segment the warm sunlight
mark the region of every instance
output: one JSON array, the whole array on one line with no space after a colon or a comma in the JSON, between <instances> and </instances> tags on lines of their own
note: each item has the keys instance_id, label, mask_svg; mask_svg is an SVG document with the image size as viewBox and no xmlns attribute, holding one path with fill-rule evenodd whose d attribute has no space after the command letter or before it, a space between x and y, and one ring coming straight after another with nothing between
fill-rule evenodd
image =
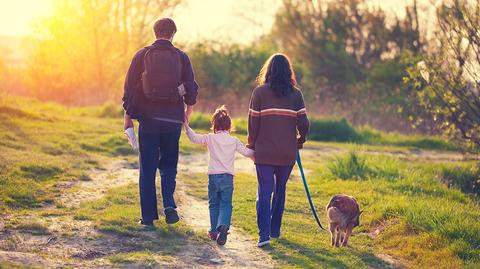
<instances>
[{"instance_id":1,"label":"warm sunlight","mask_svg":"<svg viewBox=\"0 0 480 269\"><path fill-rule=\"evenodd\" d=\"M0 268L206 268L210 269L251 268L359 268L480 268L480 0L0 0Z\"/></svg>"},{"instance_id":2,"label":"warm sunlight","mask_svg":"<svg viewBox=\"0 0 480 269\"><path fill-rule=\"evenodd\" d=\"M52 0L17 0L13 1L7 0L0 0L0 35L23 36L32 33L32 23L37 19L51 15L53 4Z\"/></svg>"}]
</instances>

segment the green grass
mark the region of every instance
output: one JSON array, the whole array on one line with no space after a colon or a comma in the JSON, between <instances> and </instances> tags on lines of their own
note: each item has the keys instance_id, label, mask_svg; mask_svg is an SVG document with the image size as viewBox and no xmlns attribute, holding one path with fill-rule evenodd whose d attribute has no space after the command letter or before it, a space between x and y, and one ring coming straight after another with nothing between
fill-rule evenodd
<instances>
[{"instance_id":1,"label":"green grass","mask_svg":"<svg viewBox=\"0 0 480 269\"><path fill-rule=\"evenodd\" d=\"M26 223L21 223L15 227L17 230L21 230L21 231L30 233L34 235L46 235L50 234L48 227L38 222L24 222Z\"/></svg>"},{"instance_id":2,"label":"green grass","mask_svg":"<svg viewBox=\"0 0 480 269\"><path fill-rule=\"evenodd\" d=\"M4 97L0 102L0 209L31 208L38 207L53 201L58 194L58 190L53 186L62 181L79 180L88 181L89 177L84 173L90 169L99 167L102 160L109 158L118 158L137 159L136 154L127 142L122 131L123 126L121 106L116 106L110 103L100 107L74 108L67 108L58 104L44 103L27 98L15 97ZM190 144L183 135L181 141L181 154L188 154L196 151L203 150L201 146Z\"/></svg>"},{"instance_id":3,"label":"green grass","mask_svg":"<svg viewBox=\"0 0 480 269\"><path fill-rule=\"evenodd\" d=\"M109 189L106 195L102 198L93 202L89 202L84 204L74 212L76 219L83 220L93 220L98 230L105 232L110 232L125 236L138 236L140 232L144 231L143 227L137 224L140 214L139 195L137 189L137 185L129 185L116 188ZM173 226L165 224L163 221L157 221L154 231L159 236L171 240L171 244L166 244L173 246L176 239L184 239L189 236L193 235L192 230L182 223ZM161 195L159 199L161 202Z\"/></svg>"},{"instance_id":4,"label":"green grass","mask_svg":"<svg viewBox=\"0 0 480 269\"><path fill-rule=\"evenodd\" d=\"M5 261L0 261L0 269L33 269L38 268L40 267L28 266L27 266L11 262Z\"/></svg>"},{"instance_id":5,"label":"green grass","mask_svg":"<svg viewBox=\"0 0 480 269\"><path fill-rule=\"evenodd\" d=\"M141 268L158 268L160 264L168 264L176 254L188 245L204 245L208 241L203 237L194 233L192 229L182 222L172 225L167 225L163 219L156 221L153 229L146 229L137 224L140 215L140 209L138 189L138 185L135 184L109 189L104 197L100 199L82 204L80 208L73 211L74 219L81 220L90 220L94 222L96 229L104 233L112 233L124 237L129 246L129 251L122 251L107 257L114 265L121 265L129 267L135 266ZM156 193L162 193L159 188ZM161 201L161 195L157 198Z\"/></svg>"},{"instance_id":6,"label":"green grass","mask_svg":"<svg viewBox=\"0 0 480 269\"><path fill-rule=\"evenodd\" d=\"M309 210L302 183L296 176L288 184L287 202L281 239L274 242L268 252L282 267L311 268L382 268L388 265L375 255L381 252L392 255L408 268L477 268L480 263L480 210L477 199L472 197L477 193L478 171L473 162L433 163L390 157L379 153L406 152L419 148L453 150L461 149L438 138L426 137L414 137L381 133L367 128L353 129L363 140L348 144L337 142L308 142L305 147L311 150L304 158L304 165L310 171L308 178L313 198L324 224L326 220L322 209L333 194L343 193L354 195L364 211L361 217L361 226L356 228L349 249L334 249L329 246L329 234L318 229ZM186 225L167 226L160 221L150 237L135 223L139 217L138 190L136 185L113 188L101 199L83 204L78 210L41 206L55 204L62 190L55 186L66 181L91 181L88 171L116 158L136 162L137 156L129 147L122 132L121 109L111 104L93 108L72 108L16 97L8 97L0 102L0 211L10 214L20 214L25 211L38 212L39 216L59 216L71 214L78 220L91 220L102 233L142 239L144 243L132 245L132 252L120 253L106 257L112 264L122 266L152 267L166 265L185 244L205 244L205 239L201 239ZM256 175L238 174L235 178L233 223L255 237L257 233L255 218ZM179 179L190 185L189 194L206 200L207 176L203 174L180 174ZM11 223L8 229L15 229L34 234L48 234L49 230L39 221ZM181 154L190 154L206 150L204 146L191 145L182 134L181 142ZM246 118L234 119L238 136L243 142L246 138ZM209 117L199 114L197 122L200 133L209 129ZM337 149L344 153L323 153L324 149ZM378 229L382 231L375 239L368 235ZM14 264L0 263L0 267L10 267Z\"/></svg>"},{"instance_id":7,"label":"green grass","mask_svg":"<svg viewBox=\"0 0 480 269\"><path fill-rule=\"evenodd\" d=\"M423 164L411 163L386 156L352 152L338 157L304 158L305 165L311 172L308 177L311 193L315 204L321 215L322 223L326 224L323 208L333 194L346 193L356 197L364 211L361 218L361 226L356 228L350 249L334 249L329 246L329 234L319 230L310 212L301 181L296 177L288 183L286 207L281 239L274 242L269 252L274 258L286 263L284 267L313 268L380 268L388 265L374 254L387 253L399 259L403 265L409 268L476 268L480 263L480 206L467 195L456 189L450 189L437 178L437 171L444 164ZM248 174L240 174L235 177L233 220L234 225L241 227L253 236L257 234L255 218L256 176ZM207 199L207 177L201 173L182 178L190 187L190 193L198 198ZM375 240L367 234L382 226L382 223L389 223Z\"/></svg>"},{"instance_id":8,"label":"green grass","mask_svg":"<svg viewBox=\"0 0 480 269\"><path fill-rule=\"evenodd\" d=\"M471 194L476 198L480 198L480 173L478 164L468 164L456 165L446 165L442 167L440 173L439 171L439 176L442 181L449 186L460 189L463 192Z\"/></svg>"},{"instance_id":9,"label":"green grass","mask_svg":"<svg viewBox=\"0 0 480 269\"><path fill-rule=\"evenodd\" d=\"M365 180L374 178L378 178L386 180L396 180L401 176L404 165L395 158L380 155L374 156L368 156L365 154L360 154L354 151L352 151L347 154L338 156L327 165L331 178Z\"/></svg>"}]
</instances>

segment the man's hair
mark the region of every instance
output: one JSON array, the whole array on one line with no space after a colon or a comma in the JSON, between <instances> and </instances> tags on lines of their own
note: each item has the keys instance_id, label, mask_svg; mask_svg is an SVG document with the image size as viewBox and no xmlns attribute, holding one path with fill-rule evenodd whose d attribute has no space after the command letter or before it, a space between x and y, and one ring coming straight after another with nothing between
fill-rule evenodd
<instances>
[{"instance_id":1,"label":"man's hair","mask_svg":"<svg viewBox=\"0 0 480 269\"><path fill-rule=\"evenodd\" d=\"M170 18L164 18L157 20L154 25L153 28L156 38L170 38L176 33L177 29L174 21Z\"/></svg>"},{"instance_id":2,"label":"man's hair","mask_svg":"<svg viewBox=\"0 0 480 269\"><path fill-rule=\"evenodd\" d=\"M228 110L224 104L216 109L213 115L211 120L212 128L211 128L214 132L215 133L219 131L231 131L232 127L231 119Z\"/></svg>"}]
</instances>

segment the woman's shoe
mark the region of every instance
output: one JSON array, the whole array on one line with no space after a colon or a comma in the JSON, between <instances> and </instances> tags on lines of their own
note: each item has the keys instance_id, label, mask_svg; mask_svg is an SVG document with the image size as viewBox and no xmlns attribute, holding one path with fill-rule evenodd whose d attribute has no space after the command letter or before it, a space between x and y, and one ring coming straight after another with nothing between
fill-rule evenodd
<instances>
[{"instance_id":1,"label":"woman's shoe","mask_svg":"<svg viewBox=\"0 0 480 269\"><path fill-rule=\"evenodd\" d=\"M219 234L217 240L217 244L220 245L225 245L225 244L227 240L227 236L228 232L226 225L222 225L217 228L217 229L219 232Z\"/></svg>"}]
</instances>

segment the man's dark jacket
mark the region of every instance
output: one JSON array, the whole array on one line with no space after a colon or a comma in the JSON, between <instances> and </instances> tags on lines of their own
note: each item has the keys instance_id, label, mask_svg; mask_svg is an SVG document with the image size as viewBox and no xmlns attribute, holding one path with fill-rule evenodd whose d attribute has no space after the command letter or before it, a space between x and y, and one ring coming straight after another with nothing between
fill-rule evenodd
<instances>
[{"instance_id":1,"label":"man's dark jacket","mask_svg":"<svg viewBox=\"0 0 480 269\"><path fill-rule=\"evenodd\" d=\"M140 104L140 110L137 117L143 130L147 132L168 132L180 128L184 120L184 104L189 105L195 105L198 92L198 85L195 80L192 66L189 58L184 52L177 48L181 59L182 69L181 79L186 91L186 95L184 96L183 100L173 104L161 104L152 102L144 97L141 86L141 77L144 70L144 56L147 50L151 47L173 46L171 42L167 40L157 40L149 47L143 48L136 53L129 68L126 78L124 87L123 106L126 111L129 106L133 95L136 95L135 102Z\"/></svg>"}]
</instances>

